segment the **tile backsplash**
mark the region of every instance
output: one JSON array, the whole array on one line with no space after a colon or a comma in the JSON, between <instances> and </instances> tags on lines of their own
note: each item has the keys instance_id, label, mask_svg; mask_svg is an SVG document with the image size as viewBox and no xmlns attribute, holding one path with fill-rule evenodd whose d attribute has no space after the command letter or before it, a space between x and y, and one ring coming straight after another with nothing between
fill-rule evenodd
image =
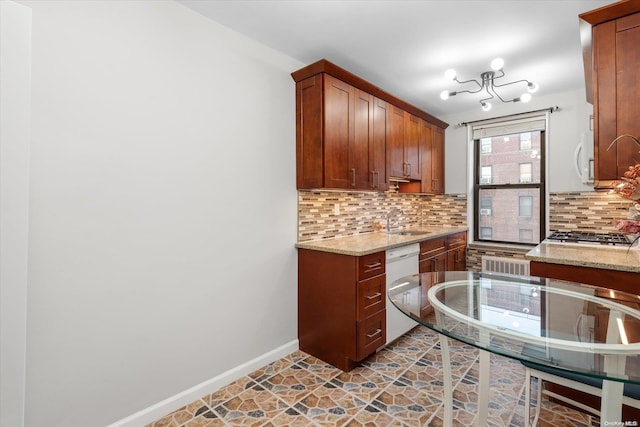
<instances>
[{"instance_id":1,"label":"tile backsplash","mask_svg":"<svg viewBox=\"0 0 640 427\"><path fill-rule=\"evenodd\" d=\"M298 194L298 240L301 242L373 232L392 208L399 208L403 212L393 224L393 228L402 228L433 225L444 226L466 226L466 195L423 195L395 193L326 191L322 190L312 191L300 190Z\"/></svg>"},{"instance_id":2,"label":"tile backsplash","mask_svg":"<svg viewBox=\"0 0 640 427\"><path fill-rule=\"evenodd\" d=\"M394 227L431 226L467 226L467 194L447 195L400 194L393 192L354 192L319 190L315 191L299 190L298 195L298 242L309 241L373 232L391 208L398 208L403 211ZM552 193L549 198L549 230L576 230L606 232L616 231L610 222L616 218L626 218L631 202L615 194L595 191L591 192L574 192Z\"/></svg>"},{"instance_id":3,"label":"tile backsplash","mask_svg":"<svg viewBox=\"0 0 640 427\"><path fill-rule=\"evenodd\" d=\"M627 218L629 210L632 204L630 200L621 197L615 193L603 191L594 192L576 192L554 193L550 194L549 207L549 229L556 231L566 231L575 230L599 232L615 232L616 230L611 223L613 219L623 219Z\"/></svg>"}]
</instances>

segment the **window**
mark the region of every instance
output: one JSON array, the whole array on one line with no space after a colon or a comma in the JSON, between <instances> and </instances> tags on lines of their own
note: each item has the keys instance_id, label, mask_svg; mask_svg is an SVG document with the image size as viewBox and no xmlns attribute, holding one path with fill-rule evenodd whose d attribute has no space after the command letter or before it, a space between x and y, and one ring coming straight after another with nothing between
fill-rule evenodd
<instances>
[{"instance_id":1,"label":"window","mask_svg":"<svg viewBox=\"0 0 640 427\"><path fill-rule=\"evenodd\" d=\"M482 239L488 240L492 239L492 231L493 231L491 227L481 227L480 230L480 235Z\"/></svg>"},{"instance_id":2,"label":"window","mask_svg":"<svg viewBox=\"0 0 640 427\"><path fill-rule=\"evenodd\" d=\"M524 242L529 241L529 242L533 240L533 230L531 229L520 229L519 232L519 239Z\"/></svg>"},{"instance_id":3,"label":"window","mask_svg":"<svg viewBox=\"0 0 640 427\"><path fill-rule=\"evenodd\" d=\"M525 132L520 134L520 150L530 150L532 147L532 136L531 132Z\"/></svg>"},{"instance_id":4,"label":"window","mask_svg":"<svg viewBox=\"0 0 640 427\"><path fill-rule=\"evenodd\" d=\"M491 138L485 138L481 139L481 153L484 154L491 153L492 149L492 142Z\"/></svg>"},{"instance_id":5,"label":"window","mask_svg":"<svg viewBox=\"0 0 640 427\"><path fill-rule=\"evenodd\" d=\"M482 216L487 215L491 215L492 213L492 198L490 197L482 197L479 204L480 214Z\"/></svg>"},{"instance_id":6,"label":"window","mask_svg":"<svg viewBox=\"0 0 640 427\"><path fill-rule=\"evenodd\" d=\"M544 238L545 226L545 138L547 126L547 113L530 113L526 117L516 116L474 123L470 128L474 146L473 155L474 197L470 207L472 211L474 240L531 245L539 242Z\"/></svg>"},{"instance_id":7,"label":"window","mask_svg":"<svg viewBox=\"0 0 640 427\"><path fill-rule=\"evenodd\" d=\"M519 182L522 183L528 183L532 182L532 163L520 163L519 166Z\"/></svg>"},{"instance_id":8,"label":"window","mask_svg":"<svg viewBox=\"0 0 640 427\"><path fill-rule=\"evenodd\" d=\"M533 198L530 196L519 196L519 204L518 217L532 217L533 213Z\"/></svg>"},{"instance_id":9,"label":"window","mask_svg":"<svg viewBox=\"0 0 640 427\"><path fill-rule=\"evenodd\" d=\"M481 170L481 183L486 184L491 184L492 180L492 166L483 166Z\"/></svg>"}]
</instances>

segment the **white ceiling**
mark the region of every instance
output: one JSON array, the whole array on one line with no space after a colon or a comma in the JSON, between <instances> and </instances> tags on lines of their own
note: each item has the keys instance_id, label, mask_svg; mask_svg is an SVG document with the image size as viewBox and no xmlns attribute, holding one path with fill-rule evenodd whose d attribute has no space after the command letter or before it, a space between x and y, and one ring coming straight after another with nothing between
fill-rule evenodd
<instances>
[{"instance_id":1,"label":"white ceiling","mask_svg":"<svg viewBox=\"0 0 640 427\"><path fill-rule=\"evenodd\" d=\"M177 0L183 4L222 24L261 42L307 64L324 58L378 86L390 93L436 116L443 116L479 108L480 95L461 94L443 102L439 97L440 91L474 88L445 81L443 74L447 68L455 68L461 80L478 79L481 72L490 70L489 61L498 56L505 60L503 83L521 79L534 80L540 87L536 97L585 87L578 21L579 14L614 2L610 0L517 0L483 1L479 0L409 1L402 0L392 1L230 0ZM516 97L523 92L523 86L513 85L503 97Z\"/></svg>"}]
</instances>

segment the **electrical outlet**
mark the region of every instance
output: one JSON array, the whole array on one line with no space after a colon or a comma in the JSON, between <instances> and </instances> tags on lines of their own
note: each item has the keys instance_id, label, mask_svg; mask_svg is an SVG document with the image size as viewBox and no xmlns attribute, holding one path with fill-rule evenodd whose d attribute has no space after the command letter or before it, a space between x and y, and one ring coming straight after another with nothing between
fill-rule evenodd
<instances>
[{"instance_id":1,"label":"electrical outlet","mask_svg":"<svg viewBox=\"0 0 640 427\"><path fill-rule=\"evenodd\" d=\"M340 216L340 207L339 203L335 203L337 204L334 204L334 215L338 216L339 214Z\"/></svg>"}]
</instances>

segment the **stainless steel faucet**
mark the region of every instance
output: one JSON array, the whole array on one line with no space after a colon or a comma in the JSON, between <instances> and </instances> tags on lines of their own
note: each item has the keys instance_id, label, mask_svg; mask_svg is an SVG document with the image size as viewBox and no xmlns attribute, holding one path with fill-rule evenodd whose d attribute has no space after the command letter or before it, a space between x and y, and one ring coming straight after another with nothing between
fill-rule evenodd
<instances>
[{"instance_id":1,"label":"stainless steel faucet","mask_svg":"<svg viewBox=\"0 0 640 427\"><path fill-rule=\"evenodd\" d=\"M404 213L401 209L397 208L393 208L387 213L386 218L386 226L387 234L391 233L390 232L391 218L395 216L398 216L404 214Z\"/></svg>"}]
</instances>

